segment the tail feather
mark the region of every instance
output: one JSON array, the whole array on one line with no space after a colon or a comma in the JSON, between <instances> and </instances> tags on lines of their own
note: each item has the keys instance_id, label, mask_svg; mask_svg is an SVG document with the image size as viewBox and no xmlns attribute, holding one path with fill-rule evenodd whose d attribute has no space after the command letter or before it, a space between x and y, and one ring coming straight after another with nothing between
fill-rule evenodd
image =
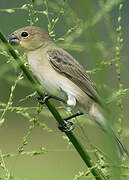
<instances>
[{"instance_id":1,"label":"tail feather","mask_svg":"<svg viewBox=\"0 0 129 180\"><path fill-rule=\"evenodd\" d=\"M113 129L107 125L106 121L104 117L100 112L95 104L94 103L90 109L89 114L90 116L101 129L105 132L109 132L113 135L116 142L117 147L118 151L119 154L122 159L124 159L124 155L123 152L125 152L128 157L129 155L129 153L127 149L120 139L119 135L115 133Z\"/></svg>"},{"instance_id":2,"label":"tail feather","mask_svg":"<svg viewBox=\"0 0 129 180\"><path fill-rule=\"evenodd\" d=\"M126 147L122 142L120 139L120 136L119 138L118 134L115 133L113 129L112 130L112 131L116 140L118 148L119 148L120 154L124 156L123 153L124 151L128 157L129 155L129 153Z\"/></svg>"}]
</instances>

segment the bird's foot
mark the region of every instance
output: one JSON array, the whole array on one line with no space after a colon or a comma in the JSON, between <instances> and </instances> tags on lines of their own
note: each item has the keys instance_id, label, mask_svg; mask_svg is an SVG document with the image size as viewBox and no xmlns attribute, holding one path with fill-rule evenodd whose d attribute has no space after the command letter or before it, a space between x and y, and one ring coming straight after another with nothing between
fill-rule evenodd
<instances>
[{"instance_id":1,"label":"bird's foot","mask_svg":"<svg viewBox=\"0 0 129 180\"><path fill-rule=\"evenodd\" d=\"M45 103L49 98L47 93L46 92L44 98L42 98L37 92L35 96L35 97L38 102L42 105L45 104Z\"/></svg>"},{"instance_id":2,"label":"bird's foot","mask_svg":"<svg viewBox=\"0 0 129 180\"><path fill-rule=\"evenodd\" d=\"M38 95L36 95L36 98L41 105L45 104L51 97L51 95L48 95L46 92L44 97L45 98L43 98Z\"/></svg>"},{"instance_id":3,"label":"bird's foot","mask_svg":"<svg viewBox=\"0 0 129 180\"><path fill-rule=\"evenodd\" d=\"M62 132L69 132L73 130L74 129L73 124L72 122L68 121L69 120L78 116L83 115L83 113L82 112L78 112L64 119L64 125L59 124L58 127Z\"/></svg>"},{"instance_id":4,"label":"bird's foot","mask_svg":"<svg viewBox=\"0 0 129 180\"><path fill-rule=\"evenodd\" d=\"M65 121L64 119L64 124L63 125L59 124L58 127L61 132L69 132L73 130L73 123L68 121Z\"/></svg>"}]
</instances>

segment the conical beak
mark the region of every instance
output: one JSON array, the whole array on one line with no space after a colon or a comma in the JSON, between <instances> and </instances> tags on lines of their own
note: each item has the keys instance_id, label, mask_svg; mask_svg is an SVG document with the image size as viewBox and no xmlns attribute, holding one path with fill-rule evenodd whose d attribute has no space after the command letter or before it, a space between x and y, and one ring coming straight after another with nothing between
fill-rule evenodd
<instances>
[{"instance_id":1,"label":"conical beak","mask_svg":"<svg viewBox=\"0 0 129 180\"><path fill-rule=\"evenodd\" d=\"M8 38L7 38L10 44L14 45L18 45L20 41L18 37L12 33L13 34L8 35Z\"/></svg>"}]
</instances>

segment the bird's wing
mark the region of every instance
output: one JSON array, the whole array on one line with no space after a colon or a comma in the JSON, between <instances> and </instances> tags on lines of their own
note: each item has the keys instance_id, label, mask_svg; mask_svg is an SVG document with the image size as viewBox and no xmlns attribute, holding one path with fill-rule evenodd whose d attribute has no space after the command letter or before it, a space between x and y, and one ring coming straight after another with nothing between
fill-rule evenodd
<instances>
[{"instance_id":1,"label":"bird's wing","mask_svg":"<svg viewBox=\"0 0 129 180\"><path fill-rule=\"evenodd\" d=\"M97 92L93 83L90 78L86 73L83 67L68 53L62 49L60 48L53 48L47 51L48 58L50 62L50 63L54 69L66 77L74 83L91 98L95 101L99 103L99 98Z\"/></svg>"}]
</instances>

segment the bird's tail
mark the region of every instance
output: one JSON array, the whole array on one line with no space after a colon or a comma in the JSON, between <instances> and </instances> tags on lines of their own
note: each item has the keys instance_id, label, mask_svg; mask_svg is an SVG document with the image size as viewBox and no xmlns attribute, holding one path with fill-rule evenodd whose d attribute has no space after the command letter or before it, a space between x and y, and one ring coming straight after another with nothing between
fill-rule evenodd
<instances>
[{"instance_id":1,"label":"bird's tail","mask_svg":"<svg viewBox=\"0 0 129 180\"><path fill-rule=\"evenodd\" d=\"M120 153L121 157L123 157L124 160L124 157L123 152L125 152L128 157L129 155L129 153L126 147L122 142L120 139L119 135L115 133L113 129L112 130L113 134L116 140L119 153Z\"/></svg>"},{"instance_id":2,"label":"bird's tail","mask_svg":"<svg viewBox=\"0 0 129 180\"><path fill-rule=\"evenodd\" d=\"M129 154L125 146L120 139L119 135L115 133L111 126L109 126L109 125L106 121L104 117L98 108L96 104L93 104L90 109L89 114L91 118L96 122L94 123L97 123L100 128L105 132L109 132L112 136L114 139L115 140L118 153L121 159L124 159L124 153L123 155L124 151L127 155L128 157L129 155Z\"/></svg>"}]
</instances>

